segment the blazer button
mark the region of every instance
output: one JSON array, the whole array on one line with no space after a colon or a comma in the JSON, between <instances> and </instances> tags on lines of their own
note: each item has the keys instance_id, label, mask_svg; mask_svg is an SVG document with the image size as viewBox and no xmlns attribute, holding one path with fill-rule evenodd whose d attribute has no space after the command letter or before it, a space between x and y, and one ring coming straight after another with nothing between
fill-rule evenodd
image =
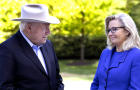
<instances>
[{"instance_id":1,"label":"blazer button","mask_svg":"<svg viewBox=\"0 0 140 90\"><path fill-rule=\"evenodd\" d=\"M106 86L103 87L106 88Z\"/></svg>"},{"instance_id":2,"label":"blazer button","mask_svg":"<svg viewBox=\"0 0 140 90\"><path fill-rule=\"evenodd\" d=\"M107 82L107 78L105 78L106 83Z\"/></svg>"}]
</instances>

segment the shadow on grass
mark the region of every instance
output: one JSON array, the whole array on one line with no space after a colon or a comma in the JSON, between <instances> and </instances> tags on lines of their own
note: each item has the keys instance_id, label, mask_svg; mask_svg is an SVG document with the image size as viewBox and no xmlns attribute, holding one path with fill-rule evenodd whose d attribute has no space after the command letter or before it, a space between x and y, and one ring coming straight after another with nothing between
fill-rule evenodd
<instances>
[{"instance_id":1,"label":"shadow on grass","mask_svg":"<svg viewBox=\"0 0 140 90\"><path fill-rule=\"evenodd\" d=\"M60 70L63 75L63 76L67 77L72 78L76 77L77 79L80 78L87 80L89 80L93 79L93 77L96 71L98 64L98 60L92 60L94 61L88 60L84 61L76 60L60 60L59 62L60 66Z\"/></svg>"}]
</instances>

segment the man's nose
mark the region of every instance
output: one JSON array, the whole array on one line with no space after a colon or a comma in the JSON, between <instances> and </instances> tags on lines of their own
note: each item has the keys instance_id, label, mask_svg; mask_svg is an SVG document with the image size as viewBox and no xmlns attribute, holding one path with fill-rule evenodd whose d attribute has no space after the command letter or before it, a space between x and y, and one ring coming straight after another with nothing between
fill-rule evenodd
<instances>
[{"instance_id":1,"label":"man's nose","mask_svg":"<svg viewBox=\"0 0 140 90\"><path fill-rule=\"evenodd\" d=\"M46 29L45 32L45 34L48 34L46 35L50 34L50 29Z\"/></svg>"}]
</instances>

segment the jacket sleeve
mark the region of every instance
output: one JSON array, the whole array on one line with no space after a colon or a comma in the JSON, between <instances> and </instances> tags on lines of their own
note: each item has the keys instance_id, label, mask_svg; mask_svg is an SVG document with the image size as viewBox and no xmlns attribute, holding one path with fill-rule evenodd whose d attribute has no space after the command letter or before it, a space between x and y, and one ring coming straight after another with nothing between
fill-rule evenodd
<instances>
[{"instance_id":1,"label":"jacket sleeve","mask_svg":"<svg viewBox=\"0 0 140 90\"><path fill-rule=\"evenodd\" d=\"M60 70L57 57L55 53L54 48L51 42L48 40L51 45L53 49L55 61L56 67L56 72L57 76L56 74L57 82L57 90L64 90L64 87L63 80L60 74Z\"/></svg>"},{"instance_id":2,"label":"jacket sleeve","mask_svg":"<svg viewBox=\"0 0 140 90\"><path fill-rule=\"evenodd\" d=\"M106 57L106 54L108 50L109 49L104 49L102 52L101 56L100 57L99 62L95 75L92 83L91 84L90 90L98 90L99 86L99 81L98 74L99 68L101 64L104 57L105 55Z\"/></svg>"},{"instance_id":3,"label":"jacket sleeve","mask_svg":"<svg viewBox=\"0 0 140 90\"><path fill-rule=\"evenodd\" d=\"M131 74L130 85L128 89L129 90L140 90L140 51L139 54L134 57L132 61L131 70Z\"/></svg>"},{"instance_id":4,"label":"jacket sleeve","mask_svg":"<svg viewBox=\"0 0 140 90\"><path fill-rule=\"evenodd\" d=\"M15 67L14 60L12 54L8 49L6 46L2 45L0 45L0 90L15 90L14 84L14 80L15 76L14 78L15 74L14 76L15 72L14 74Z\"/></svg>"},{"instance_id":5,"label":"jacket sleeve","mask_svg":"<svg viewBox=\"0 0 140 90\"><path fill-rule=\"evenodd\" d=\"M58 90L64 90L64 84L62 82L63 80L60 74L59 64L58 63L56 55L55 54L56 62L56 66L57 64L56 68L57 78L57 84Z\"/></svg>"},{"instance_id":6,"label":"jacket sleeve","mask_svg":"<svg viewBox=\"0 0 140 90\"><path fill-rule=\"evenodd\" d=\"M99 86L99 80L97 72L98 74L99 63L100 65L100 59L99 62L95 75L92 83L91 84L90 90L98 90Z\"/></svg>"},{"instance_id":7,"label":"jacket sleeve","mask_svg":"<svg viewBox=\"0 0 140 90\"><path fill-rule=\"evenodd\" d=\"M93 81L91 84L90 90L98 90L99 84L99 82L97 74L96 73Z\"/></svg>"},{"instance_id":8,"label":"jacket sleeve","mask_svg":"<svg viewBox=\"0 0 140 90\"><path fill-rule=\"evenodd\" d=\"M98 90L99 85L99 81L97 72L98 72L99 65L98 63L98 68L97 69L92 83L91 84L90 90ZM100 61L100 60L99 59L99 61Z\"/></svg>"}]
</instances>

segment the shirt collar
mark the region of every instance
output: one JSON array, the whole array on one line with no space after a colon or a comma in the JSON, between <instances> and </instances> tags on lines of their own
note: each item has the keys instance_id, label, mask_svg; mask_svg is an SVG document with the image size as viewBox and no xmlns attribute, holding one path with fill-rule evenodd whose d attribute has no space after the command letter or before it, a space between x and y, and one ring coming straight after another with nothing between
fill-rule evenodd
<instances>
[{"instance_id":1,"label":"shirt collar","mask_svg":"<svg viewBox=\"0 0 140 90\"><path fill-rule=\"evenodd\" d=\"M33 44L34 45L26 36L21 29L20 32L24 38L32 48Z\"/></svg>"},{"instance_id":2,"label":"shirt collar","mask_svg":"<svg viewBox=\"0 0 140 90\"><path fill-rule=\"evenodd\" d=\"M43 45L38 46L32 43L26 36L21 29L20 32L24 38L28 43L31 47L36 46L39 48L43 46Z\"/></svg>"}]
</instances>

